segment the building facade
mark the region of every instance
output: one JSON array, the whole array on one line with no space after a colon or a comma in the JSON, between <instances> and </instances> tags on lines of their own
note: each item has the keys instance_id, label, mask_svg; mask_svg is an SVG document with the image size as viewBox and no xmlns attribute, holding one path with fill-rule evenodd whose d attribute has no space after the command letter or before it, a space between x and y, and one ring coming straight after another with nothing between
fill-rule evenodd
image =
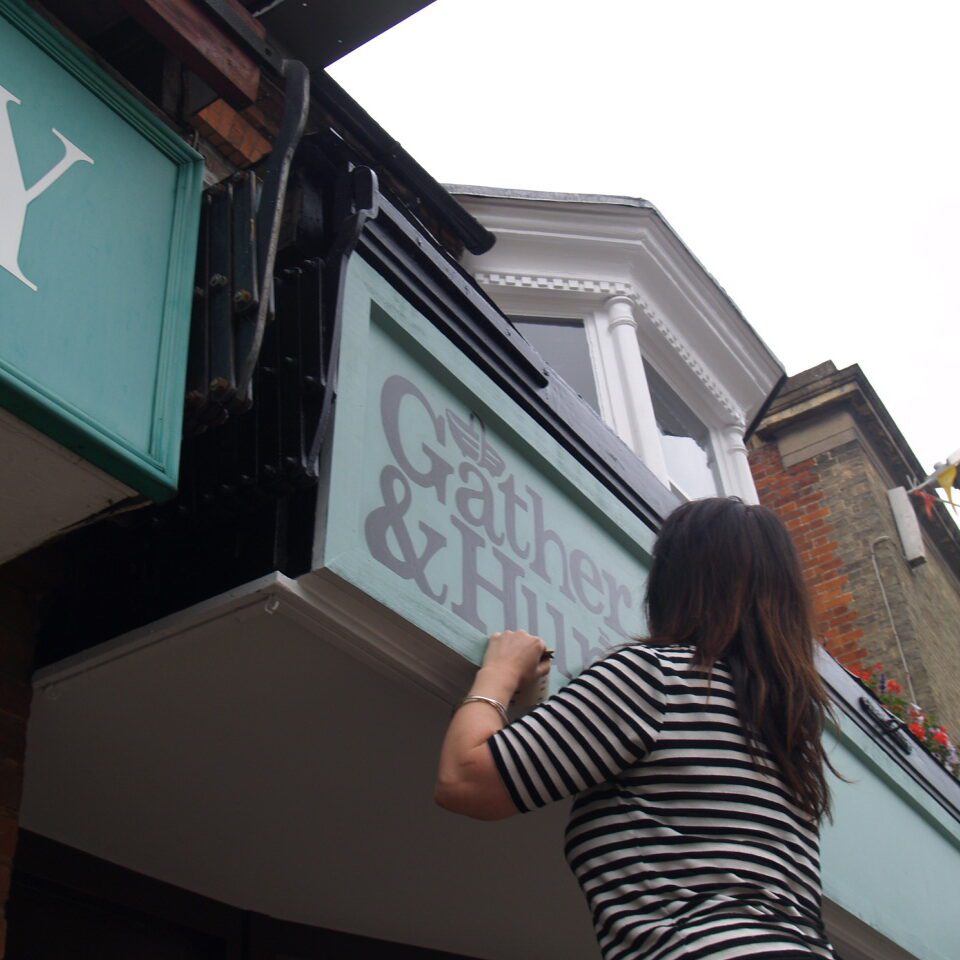
<instances>
[{"instance_id":1,"label":"building facade","mask_svg":"<svg viewBox=\"0 0 960 960\"><path fill-rule=\"evenodd\" d=\"M450 192L497 237L497 244L484 254L468 256L463 263L490 297L664 484L682 499L725 493L756 502L743 436L783 375L783 367L729 298L652 204L636 198L547 193L454 185Z\"/></svg>"},{"instance_id":2,"label":"building facade","mask_svg":"<svg viewBox=\"0 0 960 960\"><path fill-rule=\"evenodd\" d=\"M614 198L482 196L457 202L319 69L345 36L360 42L417 4L378 4L379 28L354 4L248 6L222 0L37 5L0 0L0 85L27 106L30 79L54 70L68 97L96 99L65 117L55 96L14 184L31 217L74 175L107 172L102 217L81 204L52 218L69 271L25 245L16 270L0 269L0 361L56 397L74 387L60 415L73 432L0 395L15 429L63 449L33 483L25 457L6 457L1 482L18 491L20 510L0 523L12 558L0 568L2 713L1 846L8 960L347 957L510 960L596 956L589 918L561 856L562 807L493 827L447 816L431 802L438 743L493 630L519 626L544 635L556 650L553 690L612 645L644 632L641 598L657 528L683 497L710 490L754 498L743 446L782 370L725 295L652 207ZM956 920L929 891L951 888L960 864L959 787L927 756L900 747L862 705L860 684L825 654L820 667L838 711L828 746L846 780L834 783L837 817L822 837L826 925L847 960L948 960L959 937ZM51 506L78 481L69 467L124 484L17 542L19 514ZM586 345L592 381L551 347L568 335ZM903 849L894 887L877 832L893 825ZM121 171L97 151L94 132L121 119L114 135ZM164 269L153 281L116 269L126 256ZM150 256L161 234L171 242L165 256ZM564 217L584 236L570 243ZM62 135L93 163L68 153ZM87 295L68 299L78 277Z\"/></svg>"},{"instance_id":3,"label":"building facade","mask_svg":"<svg viewBox=\"0 0 960 960\"><path fill-rule=\"evenodd\" d=\"M943 502L928 511L919 500L912 500L910 518L919 533L919 549L906 540L887 491L912 488L926 473L858 366L838 370L829 361L790 378L759 425L752 443L751 460L760 501L775 510L792 530L815 596L819 635L827 650L846 666L860 671L878 662L924 710L936 716L951 731L960 731L960 535Z\"/></svg>"}]
</instances>

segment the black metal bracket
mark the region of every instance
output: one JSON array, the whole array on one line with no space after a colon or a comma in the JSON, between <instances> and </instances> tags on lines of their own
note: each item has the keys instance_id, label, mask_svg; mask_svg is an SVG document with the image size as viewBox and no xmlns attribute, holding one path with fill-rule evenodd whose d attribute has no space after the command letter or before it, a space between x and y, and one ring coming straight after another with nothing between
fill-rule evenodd
<instances>
[{"instance_id":1,"label":"black metal bracket","mask_svg":"<svg viewBox=\"0 0 960 960\"><path fill-rule=\"evenodd\" d=\"M861 696L858 701L861 709L881 736L886 738L905 755L909 755L912 750L912 746L903 732L903 726L902 722L866 696Z\"/></svg>"},{"instance_id":2,"label":"black metal bracket","mask_svg":"<svg viewBox=\"0 0 960 960\"><path fill-rule=\"evenodd\" d=\"M473 254L482 254L493 246L496 238L472 216L394 140L323 70L312 78L314 97L334 117L337 124L341 125L366 145L374 161L393 173L399 179L412 185L415 192L429 200ZM278 76L285 76L285 52L259 36L227 0L195 0L215 21L238 41L262 65L267 66Z\"/></svg>"},{"instance_id":3,"label":"black metal bracket","mask_svg":"<svg viewBox=\"0 0 960 960\"><path fill-rule=\"evenodd\" d=\"M319 457L332 422L337 390L337 373L342 327L342 306L347 262L353 252L367 222L376 218L379 212L381 200L376 173L368 167L358 166L351 169L349 176L350 210L337 232L325 260L329 288L336 291L336 300L331 304L332 326L329 352L323 374L323 404L308 455L308 461L314 473L318 468Z\"/></svg>"},{"instance_id":4,"label":"black metal bracket","mask_svg":"<svg viewBox=\"0 0 960 960\"><path fill-rule=\"evenodd\" d=\"M260 270L259 299L253 320L240 325L236 331L237 347L237 370L236 391L230 407L235 410L248 409L252 403L251 382L261 346L271 300L273 274L285 196L292 160L306 123L310 96L310 75L305 65L295 59L283 62L283 70L286 80L284 118L270 158L257 209L256 223L257 262Z\"/></svg>"}]
</instances>

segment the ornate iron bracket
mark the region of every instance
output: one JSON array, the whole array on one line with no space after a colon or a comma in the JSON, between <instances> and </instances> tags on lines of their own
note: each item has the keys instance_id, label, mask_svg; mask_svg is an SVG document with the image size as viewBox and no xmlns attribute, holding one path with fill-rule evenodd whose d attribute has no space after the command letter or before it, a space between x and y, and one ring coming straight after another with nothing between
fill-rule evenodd
<instances>
[{"instance_id":1,"label":"ornate iron bracket","mask_svg":"<svg viewBox=\"0 0 960 960\"><path fill-rule=\"evenodd\" d=\"M332 309L333 321L329 353L323 376L324 395L322 408L308 456L312 471L316 472L320 453L332 422L337 390L337 371L342 325L342 306L346 266L366 223L378 216L380 199L377 174L366 166L356 166L349 172L350 212L343 221L325 259L332 288L336 290L336 299Z\"/></svg>"},{"instance_id":2,"label":"ornate iron bracket","mask_svg":"<svg viewBox=\"0 0 960 960\"><path fill-rule=\"evenodd\" d=\"M903 732L903 726L900 720L893 716L866 696L861 696L858 702L862 710L870 720L872 724L879 732L881 736L887 739L905 755L909 755L912 750L912 746Z\"/></svg>"},{"instance_id":3,"label":"ornate iron bracket","mask_svg":"<svg viewBox=\"0 0 960 960\"><path fill-rule=\"evenodd\" d=\"M309 105L310 75L304 64L292 59L282 63L286 80L284 119L271 154L256 213L257 262L260 269L259 300L253 320L237 328L237 372L236 391L230 407L236 410L248 409L252 403L251 380L259 355L271 300L274 267L287 184L293 157L306 123Z\"/></svg>"}]
</instances>

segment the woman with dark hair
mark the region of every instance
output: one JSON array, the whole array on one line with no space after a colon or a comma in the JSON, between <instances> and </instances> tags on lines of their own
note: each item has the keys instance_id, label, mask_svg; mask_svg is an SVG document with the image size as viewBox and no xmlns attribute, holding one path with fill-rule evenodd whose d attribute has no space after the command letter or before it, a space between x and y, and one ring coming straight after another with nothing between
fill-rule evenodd
<instances>
[{"instance_id":1,"label":"woman with dark hair","mask_svg":"<svg viewBox=\"0 0 960 960\"><path fill-rule=\"evenodd\" d=\"M453 717L441 751L436 798L444 808L480 819L499 819L576 795L566 833L566 857L587 899L604 960L648 960L834 957L822 927L818 827L830 804L821 736L828 700L815 666L811 615L798 558L788 532L772 511L731 499L715 498L685 503L667 518L656 542L646 595L649 638L619 647L523 718L507 726L506 707L519 689L549 670L544 640L519 630L494 634L469 695Z\"/></svg>"}]
</instances>

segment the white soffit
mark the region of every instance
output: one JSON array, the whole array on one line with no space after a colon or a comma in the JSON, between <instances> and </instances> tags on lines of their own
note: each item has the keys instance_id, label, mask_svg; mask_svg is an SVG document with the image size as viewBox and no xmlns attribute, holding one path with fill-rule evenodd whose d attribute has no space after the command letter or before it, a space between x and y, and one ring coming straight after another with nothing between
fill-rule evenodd
<instances>
[{"instance_id":1,"label":"white soffit","mask_svg":"<svg viewBox=\"0 0 960 960\"><path fill-rule=\"evenodd\" d=\"M21 826L121 866L238 907L306 924L492 960L529 960L542 957L599 958L586 907L561 854L567 803L492 825L446 814L431 802L436 760L451 708L468 684L473 668L362 595L319 571L294 581L275 573L37 671L28 739ZM851 960L910 960L910 956L843 909L826 902L827 929Z\"/></svg>"},{"instance_id":2,"label":"white soffit","mask_svg":"<svg viewBox=\"0 0 960 960\"><path fill-rule=\"evenodd\" d=\"M457 201L498 237L492 250L481 256L465 256L464 267L479 278L494 300L516 302L509 291L538 290L547 297L556 297L562 292L590 296L599 301L620 291L636 298L640 314L683 359L699 376L714 380L731 396L749 423L784 372L783 366L720 286L652 205L640 199L510 191L479 187L449 186Z\"/></svg>"},{"instance_id":3,"label":"white soffit","mask_svg":"<svg viewBox=\"0 0 960 960\"><path fill-rule=\"evenodd\" d=\"M375 639L372 614L334 595L311 574L296 583L276 574L39 671L29 731L21 824L26 828L131 869L244 909L306 924L492 960L528 960L532 956L597 958L588 911L562 858L563 803L538 815L489 825L450 815L434 805L432 797L438 751L451 711L448 695L428 692L439 661L421 649L401 668L389 648L413 640L402 633ZM363 637L341 627L354 616L367 621ZM425 671L420 684L410 681L412 668ZM447 668L444 683L461 683Z\"/></svg>"},{"instance_id":4,"label":"white soffit","mask_svg":"<svg viewBox=\"0 0 960 960\"><path fill-rule=\"evenodd\" d=\"M60 532L121 501L138 496L136 492L0 407L0 498L3 508L0 512L0 564L39 545Z\"/></svg>"}]
</instances>

